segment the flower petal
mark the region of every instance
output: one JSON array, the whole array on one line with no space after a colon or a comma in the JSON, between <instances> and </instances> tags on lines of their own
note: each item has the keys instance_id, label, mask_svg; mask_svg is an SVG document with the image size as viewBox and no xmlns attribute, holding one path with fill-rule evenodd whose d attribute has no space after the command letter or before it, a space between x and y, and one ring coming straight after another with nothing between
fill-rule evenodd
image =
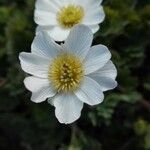
<instances>
[{"instance_id":1,"label":"flower petal","mask_svg":"<svg viewBox=\"0 0 150 150\"><path fill-rule=\"evenodd\" d=\"M44 26L53 25L57 25L57 17L55 13L52 13L47 11L39 10L35 10L34 15L34 21L39 25Z\"/></svg>"},{"instance_id":2,"label":"flower petal","mask_svg":"<svg viewBox=\"0 0 150 150\"><path fill-rule=\"evenodd\" d=\"M89 10L85 13L85 17L84 18L83 23L87 25L92 25L101 23L104 19L105 18L105 14L102 6L96 6L96 7L88 9Z\"/></svg>"},{"instance_id":3,"label":"flower petal","mask_svg":"<svg viewBox=\"0 0 150 150\"><path fill-rule=\"evenodd\" d=\"M37 0L35 5L35 9L38 10L46 11L49 12L53 13L57 13L57 12L59 9L61 5L61 2L58 0Z\"/></svg>"},{"instance_id":4,"label":"flower petal","mask_svg":"<svg viewBox=\"0 0 150 150\"><path fill-rule=\"evenodd\" d=\"M111 57L111 54L106 46L102 45L99 45L95 46L91 47L91 48L84 61L85 65L85 73L86 75L96 71L101 68L108 62Z\"/></svg>"},{"instance_id":5,"label":"flower petal","mask_svg":"<svg viewBox=\"0 0 150 150\"><path fill-rule=\"evenodd\" d=\"M104 98L104 96L101 90L101 88L99 84L95 81L92 79L88 77L85 77L84 81L80 88L76 91L75 90L75 95L82 101L90 105L96 105L102 102Z\"/></svg>"},{"instance_id":6,"label":"flower petal","mask_svg":"<svg viewBox=\"0 0 150 150\"><path fill-rule=\"evenodd\" d=\"M46 58L42 57L39 56L31 53L27 53L23 52L21 53L20 53L19 57L22 69L26 72L35 76L43 78L47 78L48 74L48 70L50 62L50 60Z\"/></svg>"},{"instance_id":7,"label":"flower petal","mask_svg":"<svg viewBox=\"0 0 150 150\"><path fill-rule=\"evenodd\" d=\"M32 53L45 57L49 58L47 59L53 58L58 55L58 54L61 50L61 47L51 39L49 35L45 32L42 32L41 29L37 35L36 33L36 36L33 41L31 48Z\"/></svg>"},{"instance_id":8,"label":"flower petal","mask_svg":"<svg viewBox=\"0 0 150 150\"><path fill-rule=\"evenodd\" d=\"M55 93L53 92L50 86L46 86L48 87L43 87L43 88L37 91L32 93L31 100L32 101L36 103L39 103L44 101L48 98L54 96Z\"/></svg>"},{"instance_id":9,"label":"flower petal","mask_svg":"<svg viewBox=\"0 0 150 150\"><path fill-rule=\"evenodd\" d=\"M102 2L102 0L93 0L95 1L91 0L81 0L83 1L79 0L75 0L74 3L78 4L76 5L80 5L86 8L84 9L88 11L88 9L94 6L99 6Z\"/></svg>"},{"instance_id":10,"label":"flower petal","mask_svg":"<svg viewBox=\"0 0 150 150\"><path fill-rule=\"evenodd\" d=\"M71 123L78 119L80 117L82 108L83 108L83 102L80 101L73 93L67 94L63 93L63 94L58 95L54 98L55 114L60 123L70 124Z\"/></svg>"},{"instance_id":11,"label":"flower petal","mask_svg":"<svg viewBox=\"0 0 150 150\"><path fill-rule=\"evenodd\" d=\"M61 3L62 8L63 7L67 6L71 4L74 4L76 0L62 0Z\"/></svg>"},{"instance_id":12,"label":"flower petal","mask_svg":"<svg viewBox=\"0 0 150 150\"><path fill-rule=\"evenodd\" d=\"M84 25L75 25L77 26L73 27L68 37L65 42L64 46L68 52L71 52L80 57L82 61L85 58L89 50L92 43L93 37L93 36L92 32L90 28Z\"/></svg>"},{"instance_id":13,"label":"flower petal","mask_svg":"<svg viewBox=\"0 0 150 150\"><path fill-rule=\"evenodd\" d=\"M51 98L48 98L47 102L53 106L54 106L54 97L49 97Z\"/></svg>"},{"instance_id":14,"label":"flower petal","mask_svg":"<svg viewBox=\"0 0 150 150\"><path fill-rule=\"evenodd\" d=\"M102 91L105 91L113 89L117 86L117 82L114 80L110 78L106 77L99 76L98 74L94 74L94 73L90 75L87 75L97 82L100 86Z\"/></svg>"},{"instance_id":15,"label":"flower petal","mask_svg":"<svg viewBox=\"0 0 150 150\"><path fill-rule=\"evenodd\" d=\"M115 66L112 62L111 60L107 62L102 68L97 71L91 74L97 74L98 76L111 78L111 79L115 80L117 75L117 70Z\"/></svg>"},{"instance_id":16,"label":"flower petal","mask_svg":"<svg viewBox=\"0 0 150 150\"><path fill-rule=\"evenodd\" d=\"M91 32L96 33L100 28L100 26L98 25L89 25L89 28L93 31Z\"/></svg>"},{"instance_id":17,"label":"flower petal","mask_svg":"<svg viewBox=\"0 0 150 150\"><path fill-rule=\"evenodd\" d=\"M26 77L24 80L25 87L30 91L33 92L39 91L37 90L41 89L46 86L50 86L50 83L48 79L40 78L33 76L28 76L30 77Z\"/></svg>"},{"instance_id":18,"label":"flower petal","mask_svg":"<svg viewBox=\"0 0 150 150\"><path fill-rule=\"evenodd\" d=\"M24 83L26 87L29 91L33 92L32 95L31 100L34 102L39 103L46 100L46 98L48 98L54 96L56 92L55 92L51 86L50 81L48 79L44 79L32 76L25 78Z\"/></svg>"},{"instance_id":19,"label":"flower petal","mask_svg":"<svg viewBox=\"0 0 150 150\"><path fill-rule=\"evenodd\" d=\"M70 30L71 29L64 29L58 26L53 26L55 27L51 27L51 29L47 30L49 35L50 36L56 41L63 41L68 37Z\"/></svg>"},{"instance_id":20,"label":"flower petal","mask_svg":"<svg viewBox=\"0 0 150 150\"><path fill-rule=\"evenodd\" d=\"M62 29L61 27L57 26L38 26L36 30L36 34L37 34L42 31L46 31L49 37L51 37L53 40L58 41L63 41L68 37L70 30L71 29Z\"/></svg>"}]
</instances>

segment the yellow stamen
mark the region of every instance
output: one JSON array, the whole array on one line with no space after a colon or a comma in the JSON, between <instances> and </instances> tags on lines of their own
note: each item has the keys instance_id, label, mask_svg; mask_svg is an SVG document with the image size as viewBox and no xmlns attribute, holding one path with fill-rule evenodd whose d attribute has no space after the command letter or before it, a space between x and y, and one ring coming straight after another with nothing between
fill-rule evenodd
<instances>
[{"instance_id":1,"label":"yellow stamen","mask_svg":"<svg viewBox=\"0 0 150 150\"><path fill-rule=\"evenodd\" d=\"M59 92L67 92L76 90L80 85L81 82L83 78L84 73L82 64L80 60L75 56L71 54L67 53L62 53L55 58L54 58L49 68L49 74L48 72L49 79L53 85L55 89Z\"/></svg>"},{"instance_id":2,"label":"yellow stamen","mask_svg":"<svg viewBox=\"0 0 150 150\"><path fill-rule=\"evenodd\" d=\"M68 7L62 7L58 13L57 14L57 18L58 22L60 25L62 27L68 29L66 28L70 28L77 24L81 23L82 20L84 16L84 11L83 7L79 6L71 5L66 6Z\"/></svg>"}]
</instances>

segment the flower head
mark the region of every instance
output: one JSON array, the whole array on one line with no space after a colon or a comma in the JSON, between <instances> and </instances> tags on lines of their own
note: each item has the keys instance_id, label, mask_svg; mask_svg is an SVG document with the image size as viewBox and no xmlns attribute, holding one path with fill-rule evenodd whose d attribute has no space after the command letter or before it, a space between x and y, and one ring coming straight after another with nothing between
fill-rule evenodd
<instances>
[{"instance_id":1,"label":"flower head","mask_svg":"<svg viewBox=\"0 0 150 150\"><path fill-rule=\"evenodd\" d=\"M41 30L47 30L48 34L56 41L64 41L67 37L68 36L71 29L71 28L77 24L82 24L86 25L91 29L93 33L97 32L99 30L99 26L98 24L102 22L104 19L105 15L103 9L101 5L102 0L62 0L64 1L58 0L37 0L36 4L35 15L34 14L35 22L39 25L37 29L37 33Z\"/></svg>"},{"instance_id":2,"label":"flower head","mask_svg":"<svg viewBox=\"0 0 150 150\"><path fill-rule=\"evenodd\" d=\"M87 26L81 25L76 25L71 31L69 35L64 44L59 45L52 40L46 32L41 32L37 34L32 44L31 53L24 52L20 53L19 57L21 64L22 69L26 72L32 75L32 76L25 78L24 83L27 89L32 92L31 101L38 103L45 101L48 97L50 102L55 108L55 113L57 118L59 122L67 124L73 122L79 118L83 107L83 103L91 105L96 105L102 102L104 98L103 92L114 88L117 86L117 82L115 80L117 73L116 69L111 60L110 62L111 55L108 49L103 45L98 45L91 47L93 36L92 31Z\"/></svg>"}]
</instances>

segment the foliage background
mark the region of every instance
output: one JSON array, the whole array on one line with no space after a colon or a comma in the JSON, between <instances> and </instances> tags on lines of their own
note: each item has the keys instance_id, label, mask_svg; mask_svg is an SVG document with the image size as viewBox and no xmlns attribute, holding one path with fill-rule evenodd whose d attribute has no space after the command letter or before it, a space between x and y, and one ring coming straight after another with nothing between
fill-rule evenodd
<instances>
[{"instance_id":1,"label":"foliage background","mask_svg":"<svg viewBox=\"0 0 150 150\"><path fill-rule=\"evenodd\" d=\"M25 75L20 67L18 57L19 52L24 51L30 51L30 46L33 39L36 26L33 21L34 0L0 0L0 150L85 150L150 150L150 103L149 99L150 87L150 65L149 61L150 53L150 40L150 6L149 0L105 0L103 3L106 14L106 18L104 22L101 26L101 29L95 36L94 44L104 44L109 47L113 55L113 60L118 69L118 78L117 78L119 85L114 91L107 92L105 93L106 97L103 103L94 107L85 106L82 112L82 116L75 124L66 126L66 125L59 124L54 115L54 108L46 102L39 104L32 103L30 100L30 93L24 88L23 81Z\"/></svg>"}]
</instances>

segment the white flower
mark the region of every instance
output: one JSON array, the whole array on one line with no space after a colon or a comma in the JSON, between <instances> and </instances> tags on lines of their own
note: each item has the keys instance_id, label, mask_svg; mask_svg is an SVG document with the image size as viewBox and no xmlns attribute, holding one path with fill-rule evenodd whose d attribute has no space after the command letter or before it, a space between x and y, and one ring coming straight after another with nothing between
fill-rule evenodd
<instances>
[{"instance_id":1,"label":"white flower","mask_svg":"<svg viewBox=\"0 0 150 150\"><path fill-rule=\"evenodd\" d=\"M93 33L95 33L99 30L99 26L98 24L102 22L104 20L105 16L103 9L101 5L102 0L38 0L36 1L35 14L35 22L39 25L37 29L37 33L41 30L47 30L49 35L56 41L64 41L67 37L72 27L77 24L82 24L86 25L91 29Z\"/></svg>"},{"instance_id":2,"label":"white flower","mask_svg":"<svg viewBox=\"0 0 150 150\"><path fill-rule=\"evenodd\" d=\"M34 102L39 103L45 101L48 97L50 103L55 106L55 113L57 118L59 122L67 124L73 122L79 118L84 103L91 105L96 105L102 102L104 98L103 92L114 88L117 86L117 82L115 80L117 73L116 69L111 60L110 62L111 55L106 46L100 45L95 46L91 47L93 36L92 32L87 26L81 25L76 25L71 31L69 35L64 44L60 45L56 44L49 36L46 32L40 32L35 38L32 44L32 52L28 53L24 52L20 53L19 57L21 64L22 69L26 72L32 75L32 76L25 78L24 83L27 89L31 91L32 95L31 100Z\"/></svg>"}]
</instances>

